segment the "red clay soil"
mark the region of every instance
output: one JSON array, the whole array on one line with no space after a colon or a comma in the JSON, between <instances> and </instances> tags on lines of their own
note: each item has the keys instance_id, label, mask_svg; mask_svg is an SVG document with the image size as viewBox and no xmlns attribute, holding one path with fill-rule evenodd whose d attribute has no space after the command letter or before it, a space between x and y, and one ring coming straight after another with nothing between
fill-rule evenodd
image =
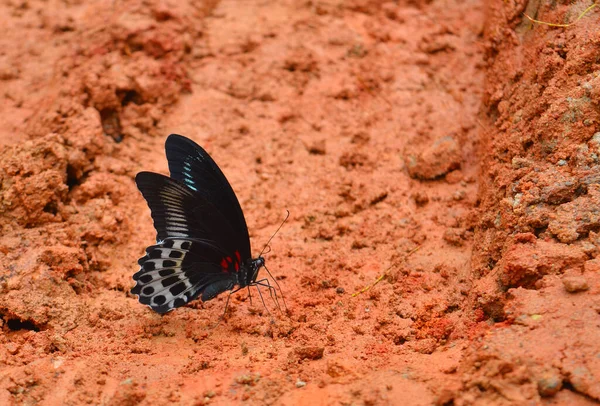
<instances>
[{"instance_id":1,"label":"red clay soil","mask_svg":"<svg viewBox=\"0 0 600 406\"><path fill-rule=\"evenodd\" d=\"M600 403L600 215L600 35L597 9L567 29L533 24L522 15L559 23L573 21L592 2L499 1L245 1L227 0L183 1L135 0L107 1L11 0L0 3L3 32L0 43L0 404L134 404L487 405L587 405ZM271 243L266 263L281 285L290 311L281 312L242 291L233 295L225 318L214 328L224 309L226 294L204 304L200 300L162 316L141 305L130 292L138 259L156 238L148 208L132 180L140 169L168 173L163 142L169 133L185 134L207 149L223 169L238 195L248 223L255 256L290 210L290 219Z\"/></svg>"}]
</instances>

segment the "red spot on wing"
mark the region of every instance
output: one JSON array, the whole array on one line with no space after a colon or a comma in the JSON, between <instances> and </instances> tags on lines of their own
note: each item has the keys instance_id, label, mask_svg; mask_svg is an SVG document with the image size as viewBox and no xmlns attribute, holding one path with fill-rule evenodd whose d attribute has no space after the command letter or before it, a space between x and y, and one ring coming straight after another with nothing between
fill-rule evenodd
<instances>
[{"instance_id":1,"label":"red spot on wing","mask_svg":"<svg viewBox=\"0 0 600 406\"><path fill-rule=\"evenodd\" d=\"M224 257L221 262L221 265L224 271L227 271L228 267L228 263L226 259Z\"/></svg>"},{"instance_id":2,"label":"red spot on wing","mask_svg":"<svg viewBox=\"0 0 600 406\"><path fill-rule=\"evenodd\" d=\"M227 262L232 263L232 258L231 257L227 257Z\"/></svg>"},{"instance_id":3,"label":"red spot on wing","mask_svg":"<svg viewBox=\"0 0 600 406\"><path fill-rule=\"evenodd\" d=\"M241 262L241 257L239 251L236 250L235 252L235 256L236 256L238 262Z\"/></svg>"},{"instance_id":4,"label":"red spot on wing","mask_svg":"<svg viewBox=\"0 0 600 406\"><path fill-rule=\"evenodd\" d=\"M238 272L240 267L238 262L236 262L235 265L235 271Z\"/></svg>"}]
</instances>

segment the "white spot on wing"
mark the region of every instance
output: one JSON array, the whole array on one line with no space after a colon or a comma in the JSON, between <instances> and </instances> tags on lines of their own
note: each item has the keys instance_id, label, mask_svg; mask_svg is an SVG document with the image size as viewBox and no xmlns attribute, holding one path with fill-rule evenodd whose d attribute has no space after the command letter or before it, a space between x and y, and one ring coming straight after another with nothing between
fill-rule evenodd
<instances>
[{"instance_id":1,"label":"white spot on wing","mask_svg":"<svg viewBox=\"0 0 600 406\"><path fill-rule=\"evenodd\" d=\"M173 226L169 225L165 228L169 231L188 231L186 226L185 228L184 224L183 226Z\"/></svg>"}]
</instances>

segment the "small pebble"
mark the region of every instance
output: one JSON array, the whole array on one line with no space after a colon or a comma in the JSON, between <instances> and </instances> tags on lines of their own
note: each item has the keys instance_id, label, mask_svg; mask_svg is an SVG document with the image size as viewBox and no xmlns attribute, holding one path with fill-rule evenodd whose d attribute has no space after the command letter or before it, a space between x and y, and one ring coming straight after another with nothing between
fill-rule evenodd
<instances>
[{"instance_id":1,"label":"small pebble","mask_svg":"<svg viewBox=\"0 0 600 406\"><path fill-rule=\"evenodd\" d=\"M325 155L326 153L326 147L325 140L320 140L313 143L307 147L309 153L313 155Z\"/></svg>"},{"instance_id":2,"label":"small pebble","mask_svg":"<svg viewBox=\"0 0 600 406\"><path fill-rule=\"evenodd\" d=\"M313 360L322 359L324 352L324 347L312 346L308 346L306 347L299 347L294 350L299 359L304 360L304 359Z\"/></svg>"},{"instance_id":3,"label":"small pebble","mask_svg":"<svg viewBox=\"0 0 600 406\"><path fill-rule=\"evenodd\" d=\"M415 193L412 196L417 206L421 207L425 205L429 202L429 198L427 194L423 191L419 191Z\"/></svg>"},{"instance_id":4,"label":"small pebble","mask_svg":"<svg viewBox=\"0 0 600 406\"><path fill-rule=\"evenodd\" d=\"M562 387L562 378L555 372L545 372L542 376L537 382L538 392L542 397L550 397L555 395L559 392Z\"/></svg>"},{"instance_id":5,"label":"small pebble","mask_svg":"<svg viewBox=\"0 0 600 406\"><path fill-rule=\"evenodd\" d=\"M585 277L581 276L569 276L562 279L563 284L567 292L574 293L584 291L589 289L588 283Z\"/></svg>"},{"instance_id":6,"label":"small pebble","mask_svg":"<svg viewBox=\"0 0 600 406\"><path fill-rule=\"evenodd\" d=\"M235 381L239 384L247 385L251 386L255 386L258 381L259 381L261 377L259 373L253 374L254 373L250 373L248 374L244 374L237 377L236 377Z\"/></svg>"},{"instance_id":7,"label":"small pebble","mask_svg":"<svg viewBox=\"0 0 600 406\"><path fill-rule=\"evenodd\" d=\"M6 351L7 350L11 355L15 355L18 352L19 348L20 347L16 344L12 342L9 342L5 344Z\"/></svg>"},{"instance_id":8,"label":"small pebble","mask_svg":"<svg viewBox=\"0 0 600 406\"><path fill-rule=\"evenodd\" d=\"M341 295L342 294L346 293L345 292L345 289L342 287L337 287L336 289L336 293Z\"/></svg>"},{"instance_id":9,"label":"small pebble","mask_svg":"<svg viewBox=\"0 0 600 406\"><path fill-rule=\"evenodd\" d=\"M295 384L297 388L301 388L305 386L306 386L306 382L302 381L299 378Z\"/></svg>"},{"instance_id":10,"label":"small pebble","mask_svg":"<svg viewBox=\"0 0 600 406\"><path fill-rule=\"evenodd\" d=\"M600 298L597 298L593 300L592 304L592 308L600 315Z\"/></svg>"},{"instance_id":11,"label":"small pebble","mask_svg":"<svg viewBox=\"0 0 600 406\"><path fill-rule=\"evenodd\" d=\"M466 192L463 190L457 190L459 191L455 191L452 196L455 201L459 201L463 200L466 196Z\"/></svg>"},{"instance_id":12,"label":"small pebble","mask_svg":"<svg viewBox=\"0 0 600 406\"><path fill-rule=\"evenodd\" d=\"M512 160L512 165L513 169L518 169L526 167L531 167L533 164L533 162L527 159L519 157L514 157Z\"/></svg>"},{"instance_id":13,"label":"small pebble","mask_svg":"<svg viewBox=\"0 0 600 406\"><path fill-rule=\"evenodd\" d=\"M458 170L454 170L446 174L445 179L447 183L451 184L455 184L459 183L463 180L463 176L464 178L462 171Z\"/></svg>"},{"instance_id":14,"label":"small pebble","mask_svg":"<svg viewBox=\"0 0 600 406\"><path fill-rule=\"evenodd\" d=\"M418 154L409 154L405 156L405 164L410 177L420 179L434 179L444 175L451 171L458 169L461 165L462 157L460 146L455 137L449 135L436 140L428 146L421 148Z\"/></svg>"}]
</instances>

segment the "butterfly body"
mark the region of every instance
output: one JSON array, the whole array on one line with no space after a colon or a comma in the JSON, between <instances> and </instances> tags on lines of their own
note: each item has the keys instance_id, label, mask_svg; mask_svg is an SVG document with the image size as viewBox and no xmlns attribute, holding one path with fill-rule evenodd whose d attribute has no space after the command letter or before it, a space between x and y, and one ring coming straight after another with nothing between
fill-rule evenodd
<instances>
[{"instance_id":1,"label":"butterfly body","mask_svg":"<svg viewBox=\"0 0 600 406\"><path fill-rule=\"evenodd\" d=\"M192 141L179 135L172 134L168 137L165 145L171 177L149 172L140 172L136 177L136 183L148 203L157 233L157 243L146 248L146 254L137 261L141 269L132 276L136 283L131 292L137 296L140 302L149 306L158 313L164 313L186 304L199 297L204 301L212 299L221 293L255 284L260 269L266 263L262 257L252 259L247 227L244 216L236 196L222 172L206 151Z\"/></svg>"}]
</instances>

